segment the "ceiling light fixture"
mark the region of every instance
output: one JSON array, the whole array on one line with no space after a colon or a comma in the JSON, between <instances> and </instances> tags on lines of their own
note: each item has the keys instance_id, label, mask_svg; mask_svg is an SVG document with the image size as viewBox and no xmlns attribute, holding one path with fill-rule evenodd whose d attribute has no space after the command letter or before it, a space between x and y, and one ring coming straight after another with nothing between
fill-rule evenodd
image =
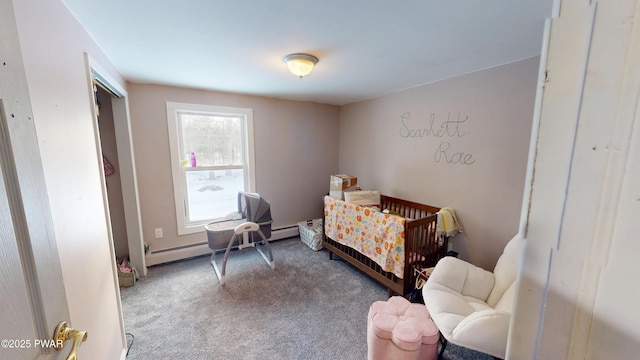
<instances>
[{"instance_id":1,"label":"ceiling light fixture","mask_svg":"<svg viewBox=\"0 0 640 360\"><path fill-rule=\"evenodd\" d=\"M308 54L298 53L294 53L296 54L291 54L284 57L283 60L288 66L290 72L299 77L300 79L305 76L309 74L317 63L319 59L314 56Z\"/></svg>"}]
</instances>

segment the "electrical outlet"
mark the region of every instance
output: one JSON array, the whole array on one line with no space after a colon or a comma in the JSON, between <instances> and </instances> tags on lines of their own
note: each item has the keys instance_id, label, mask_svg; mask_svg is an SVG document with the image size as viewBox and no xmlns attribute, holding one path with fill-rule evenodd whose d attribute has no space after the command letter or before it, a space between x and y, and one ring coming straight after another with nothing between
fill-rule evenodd
<instances>
[{"instance_id":1,"label":"electrical outlet","mask_svg":"<svg viewBox=\"0 0 640 360\"><path fill-rule=\"evenodd\" d=\"M163 237L163 229L161 228L155 228L155 238L158 239Z\"/></svg>"}]
</instances>

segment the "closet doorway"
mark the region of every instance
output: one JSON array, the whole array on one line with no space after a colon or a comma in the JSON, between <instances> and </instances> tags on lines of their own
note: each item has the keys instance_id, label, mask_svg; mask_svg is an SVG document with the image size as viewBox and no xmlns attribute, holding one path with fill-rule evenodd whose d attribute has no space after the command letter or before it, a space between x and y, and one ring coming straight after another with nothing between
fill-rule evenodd
<instances>
[{"instance_id":1,"label":"closet doorway","mask_svg":"<svg viewBox=\"0 0 640 360\"><path fill-rule=\"evenodd\" d=\"M106 192L108 203L111 231L115 255L117 259L129 256L129 248L124 209L123 195L122 190L122 182L119 175L120 169L113 114L111 94L105 90L101 84L95 82L94 87L96 102L96 112L105 180Z\"/></svg>"},{"instance_id":2,"label":"closet doorway","mask_svg":"<svg viewBox=\"0 0 640 360\"><path fill-rule=\"evenodd\" d=\"M109 229L109 237L112 241L111 247L114 255L114 260L127 256L140 275L145 276L147 272L141 223L141 219L132 140L126 91L115 81L94 61L86 54L92 100L96 110L94 118L94 132L96 140L96 150L98 158L102 160L104 173L102 183L103 196L105 207L104 212Z\"/></svg>"}]
</instances>

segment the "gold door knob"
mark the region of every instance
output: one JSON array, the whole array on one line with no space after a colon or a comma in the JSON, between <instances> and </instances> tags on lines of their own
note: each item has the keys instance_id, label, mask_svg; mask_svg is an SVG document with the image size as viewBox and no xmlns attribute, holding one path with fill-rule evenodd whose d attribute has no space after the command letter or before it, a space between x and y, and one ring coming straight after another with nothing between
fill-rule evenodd
<instances>
[{"instance_id":1,"label":"gold door knob","mask_svg":"<svg viewBox=\"0 0 640 360\"><path fill-rule=\"evenodd\" d=\"M68 323L63 321L58 324L54 332L53 340L56 345L54 348L57 352L58 351L64 348L66 341L71 339L73 341L71 349L66 359L69 360L77 360L77 355L76 353L79 346L82 342L86 341L87 337L87 331L79 331L74 329L70 327Z\"/></svg>"}]
</instances>

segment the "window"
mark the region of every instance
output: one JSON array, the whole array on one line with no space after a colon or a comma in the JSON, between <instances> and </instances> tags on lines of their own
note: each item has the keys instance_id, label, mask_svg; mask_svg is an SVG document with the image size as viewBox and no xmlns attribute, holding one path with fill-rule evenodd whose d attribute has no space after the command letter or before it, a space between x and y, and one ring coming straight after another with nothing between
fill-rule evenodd
<instances>
[{"instance_id":1,"label":"window","mask_svg":"<svg viewBox=\"0 0 640 360\"><path fill-rule=\"evenodd\" d=\"M215 220L224 218L227 214L237 211L237 195L239 191L255 192L253 146L253 132L252 109L247 109L167 102L167 116L170 144L171 163L174 187L174 195L176 203L176 215L179 235L203 231L202 225Z\"/></svg>"}]
</instances>

